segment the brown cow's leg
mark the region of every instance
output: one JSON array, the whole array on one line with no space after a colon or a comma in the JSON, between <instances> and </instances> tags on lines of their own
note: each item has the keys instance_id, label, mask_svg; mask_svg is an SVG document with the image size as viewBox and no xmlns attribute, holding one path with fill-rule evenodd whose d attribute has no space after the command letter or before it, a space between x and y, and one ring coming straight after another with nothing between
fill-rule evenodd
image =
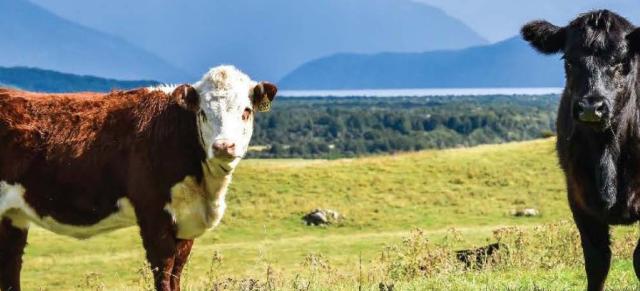
<instances>
[{"instance_id":1,"label":"brown cow's leg","mask_svg":"<svg viewBox=\"0 0 640 291\"><path fill-rule=\"evenodd\" d=\"M6 291L11 290L11 291L20 290L20 274L22 263L22 257L27 239L27 230L23 230L15 227L12 225L10 220L5 218L0 223L0 290Z\"/></svg>"},{"instance_id":2,"label":"brown cow's leg","mask_svg":"<svg viewBox=\"0 0 640 291\"><path fill-rule=\"evenodd\" d=\"M604 290L604 285L610 266L611 257L610 242L609 226L579 211L574 210L574 219L579 230L582 244L588 283L587 290L594 291Z\"/></svg>"},{"instance_id":3,"label":"brown cow's leg","mask_svg":"<svg viewBox=\"0 0 640 291\"><path fill-rule=\"evenodd\" d=\"M154 282L156 290L171 291L171 277L174 265L174 260L176 252L176 240L173 228L173 224L170 215L163 211L152 213L148 211L137 212L143 244L146 251L147 259L151 266L154 278Z\"/></svg>"},{"instance_id":4,"label":"brown cow's leg","mask_svg":"<svg viewBox=\"0 0 640 291\"><path fill-rule=\"evenodd\" d=\"M171 287L173 291L180 291L180 283L181 275L182 271L188 260L193 244L193 240L184 240L178 239L177 245L177 249L171 279Z\"/></svg>"}]
</instances>

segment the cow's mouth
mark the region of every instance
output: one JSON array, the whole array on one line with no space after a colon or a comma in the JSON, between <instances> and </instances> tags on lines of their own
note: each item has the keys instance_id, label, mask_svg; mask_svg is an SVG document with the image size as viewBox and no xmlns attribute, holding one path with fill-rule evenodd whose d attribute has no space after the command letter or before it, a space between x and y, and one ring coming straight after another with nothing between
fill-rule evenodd
<instances>
[{"instance_id":1,"label":"cow's mouth","mask_svg":"<svg viewBox=\"0 0 640 291\"><path fill-rule=\"evenodd\" d=\"M230 173L231 171L231 169L230 168L226 168L222 165L218 165L219 168L226 174Z\"/></svg>"},{"instance_id":2,"label":"cow's mouth","mask_svg":"<svg viewBox=\"0 0 640 291\"><path fill-rule=\"evenodd\" d=\"M232 173L240 161L240 159L236 158L229 159L225 159L213 158L215 159L211 159L207 162L209 165L210 169L224 175L228 175Z\"/></svg>"},{"instance_id":3,"label":"cow's mouth","mask_svg":"<svg viewBox=\"0 0 640 291\"><path fill-rule=\"evenodd\" d=\"M606 120L596 121L584 121L578 120L577 122L580 127L586 130L588 130L597 133L602 133L609 129L609 122L605 121Z\"/></svg>"}]
</instances>

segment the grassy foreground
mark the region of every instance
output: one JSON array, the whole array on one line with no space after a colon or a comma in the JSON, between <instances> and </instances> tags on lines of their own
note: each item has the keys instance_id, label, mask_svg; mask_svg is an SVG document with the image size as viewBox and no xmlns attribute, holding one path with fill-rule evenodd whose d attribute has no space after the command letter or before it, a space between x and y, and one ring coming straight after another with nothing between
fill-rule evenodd
<instances>
[{"instance_id":1,"label":"grassy foreground","mask_svg":"<svg viewBox=\"0 0 640 291\"><path fill-rule=\"evenodd\" d=\"M228 210L221 226L197 240L182 285L190 290L358 290L389 290L391 284L398 290L492 290L496 289L525 290L537 289L550 290L584 289L581 252L566 203L563 178L556 161L552 139L537 141L346 160L250 160L242 162L235 175L228 199ZM150 280L144 264L144 254L136 228L125 229L83 241L62 237L34 227L30 233L23 272L23 287L27 290L140 290L149 288ZM616 232L615 259L607 285L613 289L638 288L630 258L639 231L634 228L617 228ZM479 246L499 240L509 246L509 253L500 261L482 270L466 270L451 256L455 249ZM299 219L304 213L318 207L336 209L347 217L342 223L328 227L307 227ZM542 215L532 218L512 217L510 210L531 207L539 209Z\"/></svg>"}]
</instances>

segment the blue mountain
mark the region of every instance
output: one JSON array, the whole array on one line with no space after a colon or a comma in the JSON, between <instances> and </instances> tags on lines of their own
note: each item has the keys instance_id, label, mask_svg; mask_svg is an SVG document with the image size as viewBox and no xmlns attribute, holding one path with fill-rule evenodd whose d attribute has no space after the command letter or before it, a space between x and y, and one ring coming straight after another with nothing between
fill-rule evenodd
<instances>
[{"instance_id":1,"label":"blue mountain","mask_svg":"<svg viewBox=\"0 0 640 291\"><path fill-rule=\"evenodd\" d=\"M298 66L309 60L341 52L362 53L377 53L386 51L407 52L461 48L487 43L484 39L466 25L436 8L410 0L185 0L112 0L108 1L94 0L32 0L59 15L95 29L117 35L186 69L192 74L201 74L213 65L228 63L236 65L257 79L277 80Z\"/></svg>"},{"instance_id":2,"label":"blue mountain","mask_svg":"<svg viewBox=\"0 0 640 291\"><path fill-rule=\"evenodd\" d=\"M0 34L3 38L0 42L0 66L31 66L80 74L87 74L124 79L156 79L164 81L170 81L187 79L191 76L153 54L146 51L120 38L85 27L57 16L44 9L25 0L0 0Z\"/></svg>"},{"instance_id":3,"label":"blue mountain","mask_svg":"<svg viewBox=\"0 0 640 291\"><path fill-rule=\"evenodd\" d=\"M420 53L343 54L339 54L311 61L294 70L280 81L279 85L285 89L331 89L394 88L440 88L507 87L561 87L564 83L563 65L558 56L544 56L537 53L518 36L492 45L480 46L459 50L444 50Z\"/></svg>"}]
</instances>

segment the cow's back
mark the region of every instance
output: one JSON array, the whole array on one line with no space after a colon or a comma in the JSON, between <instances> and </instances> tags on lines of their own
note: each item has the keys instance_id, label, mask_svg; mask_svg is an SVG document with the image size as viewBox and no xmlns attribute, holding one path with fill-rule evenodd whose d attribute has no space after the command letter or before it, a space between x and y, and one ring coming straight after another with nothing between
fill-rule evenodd
<instances>
[{"instance_id":1,"label":"cow's back","mask_svg":"<svg viewBox=\"0 0 640 291\"><path fill-rule=\"evenodd\" d=\"M67 164L73 160L82 160L97 147L106 148L112 143L104 138L125 141L133 132L131 125L135 118L132 113L137 100L141 94L113 94L85 93L63 94L45 94L6 89L0 89L0 180L12 180L24 175L32 163L38 160L51 168L63 163ZM138 96L138 98L126 98L126 97ZM102 155L110 155L107 151Z\"/></svg>"},{"instance_id":2,"label":"cow's back","mask_svg":"<svg viewBox=\"0 0 640 291\"><path fill-rule=\"evenodd\" d=\"M130 217L130 210L121 206L131 206L130 195L140 195L132 192L149 188L157 190L157 195L162 196L167 183L174 183L188 175L196 175L199 168L197 132L194 113L182 109L165 93L143 89L110 93L42 94L13 90L0 89L0 182L4 183L5 187L19 185L25 189L22 196L33 212L29 215L51 219L48 228L75 236L75 230L64 229L65 225L83 226L98 225L115 213L126 211ZM104 231L121 225L103 225ZM166 197L156 197L161 200L168 200L168 188Z\"/></svg>"}]
</instances>

